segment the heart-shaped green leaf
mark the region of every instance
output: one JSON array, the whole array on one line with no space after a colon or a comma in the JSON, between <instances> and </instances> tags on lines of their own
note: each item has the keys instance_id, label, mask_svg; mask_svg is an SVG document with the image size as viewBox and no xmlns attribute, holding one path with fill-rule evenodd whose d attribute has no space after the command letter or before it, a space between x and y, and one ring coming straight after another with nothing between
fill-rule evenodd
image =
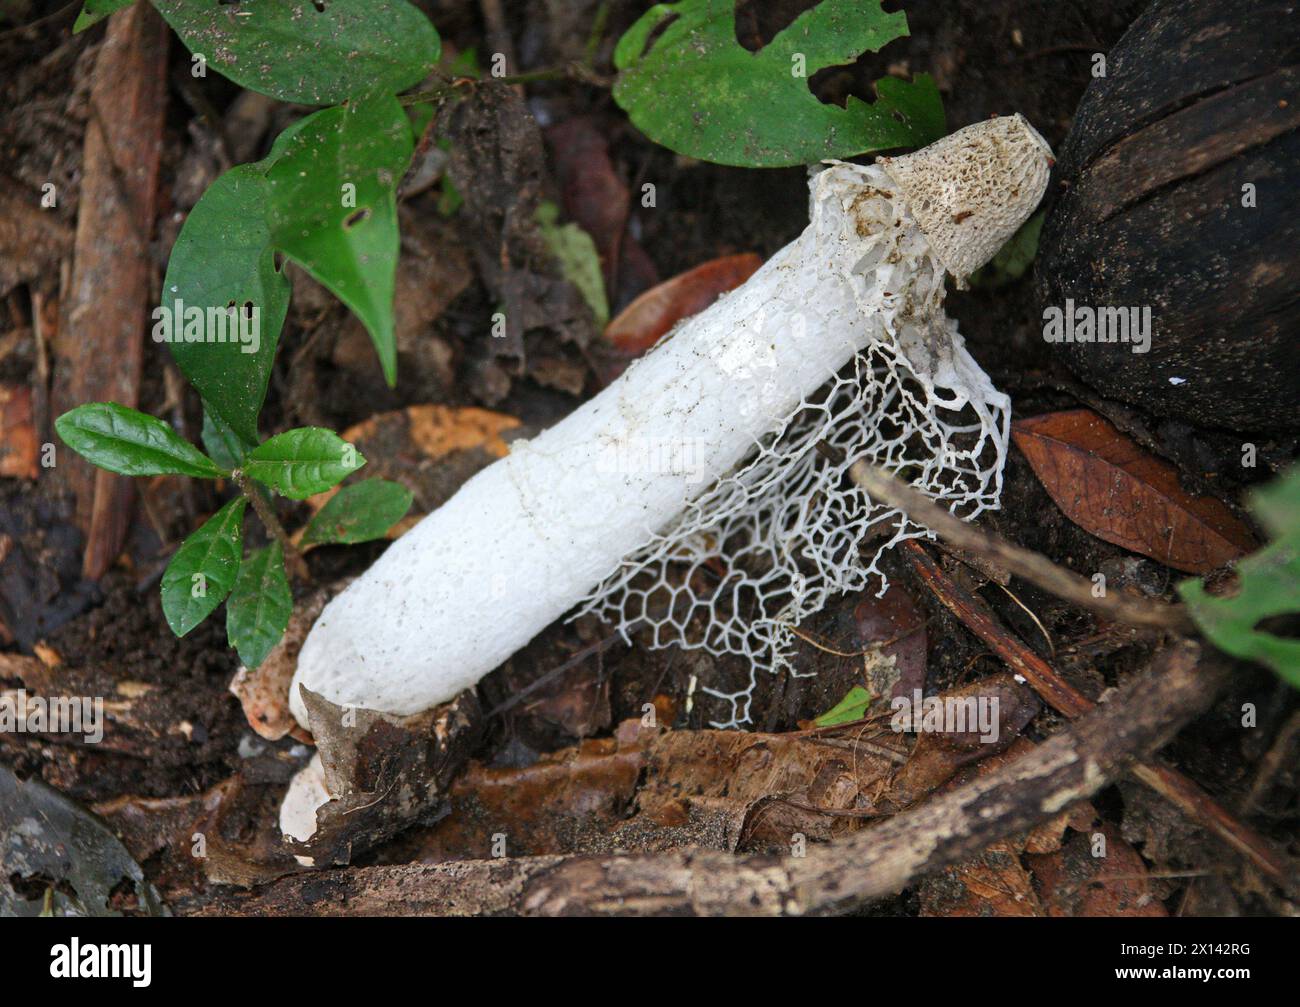
<instances>
[{"instance_id":1,"label":"heart-shaped green leaf","mask_svg":"<svg viewBox=\"0 0 1300 1007\"><path fill-rule=\"evenodd\" d=\"M399 483L380 479L370 479L339 490L310 521L301 538L301 545L305 547L329 543L354 544L380 538L407 513L413 498L411 492Z\"/></svg>"},{"instance_id":2,"label":"heart-shaped green leaf","mask_svg":"<svg viewBox=\"0 0 1300 1007\"><path fill-rule=\"evenodd\" d=\"M288 308L290 288L287 278L278 271L265 214L270 192L263 164L248 164L227 171L211 185L189 215L172 250L164 283L163 303L154 313L154 341L168 342L179 367L204 398L205 404L245 441L257 442L257 416L264 400L279 337Z\"/></svg>"},{"instance_id":3,"label":"heart-shaped green leaf","mask_svg":"<svg viewBox=\"0 0 1300 1007\"><path fill-rule=\"evenodd\" d=\"M232 590L240 564L243 520L247 499L241 496L230 501L182 543L163 574L161 589L163 611L169 625L176 636L183 636L205 619Z\"/></svg>"},{"instance_id":4,"label":"heart-shaped green leaf","mask_svg":"<svg viewBox=\"0 0 1300 1007\"><path fill-rule=\"evenodd\" d=\"M324 428L306 427L288 431L269 439L248 454L244 468L246 474L292 499L303 499L333 487L349 474L365 464L365 460L355 448L332 431Z\"/></svg>"},{"instance_id":5,"label":"heart-shaped green leaf","mask_svg":"<svg viewBox=\"0 0 1300 1007\"><path fill-rule=\"evenodd\" d=\"M398 92L422 80L440 57L440 38L426 16L405 0L262 0L233 5L213 0L153 0L154 4L189 49L228 78L245 87L283 101L315 105L336 103L360 94L381 91Z\"/></svg>"},{"instance_id":6,"label":"heart-shaped green leaf","mask_svg":"<svg viewBox=\"0 0 1300 1007\"><path fill-rule=\"evenodd\" d=\"M73 34L78 33L94 25L116 11L131 5L136 0L85 0L73 27Z\"/></svg>"},{"instance_id":7,"label":"heart-shaped green leaf","mask_svg":"<svg viewBox=\"0 0 1300 1007\"><path fill-rule=\"evenodd\" d=\"M615 65L621 71L613 97L648 137L682 154L724 164L752 167L790 166L889 148L926 145L944 134L944 118L937 87L927 75L919 75L910 83L889 77L876 81L876 101L868 103L850 95L845 108L820 102L807 85L817 69L851 63L862 51L876 51L891 40L908 34L905 14L883 12L879 0L823 0L799 16L755 54L736 42L734 0L683 0L655 5L623 35L615 51Z\"/></svg>"},{"instance_id":8,"label":"heart-shaped green leaf","mask_svg":"<svg viewBox=\"0 0 1300 1007\"><path fill-rule=\"evenodd\" d=\"M292 133L277 139L267 177L270 188L268 217L273 243L343 301L366 326L378 353L385 378L391 386L396 380L396 352L393 333L393 303L399 242L395 189L412 157L413 140L409 119L395 96L386 95L316 112L295 126Z\"/></svg>"},{"instance_id":9,"label":"heart-shaped green leaf","mask_svg":"<svg viewBox=\"0 0 1300 1007\"><path fill-rule=\"evenodd\" d=\"M149 415L112 402L84 404L62 415L55 422L56 430L65 443L98 467L123 475L136 476L179 474L200 477L216 477L222 473L215 463L192 445L180 437L164 422Z\"/></svg>"},{"instance_id":10,"label":"heart-shaped green leaf","mask_svg":"<svg viewBox=\"0 0 1300 1007\"><path fill-rule=\"evenodd\" d=\"M236 649L244 665L251 669L260 665L284 634L292 611L293 599L284 568L282 546L274 540L269 546L253 551L243 560L227 604L227 631L229 644Z\"/></svg>"}]
</instances>

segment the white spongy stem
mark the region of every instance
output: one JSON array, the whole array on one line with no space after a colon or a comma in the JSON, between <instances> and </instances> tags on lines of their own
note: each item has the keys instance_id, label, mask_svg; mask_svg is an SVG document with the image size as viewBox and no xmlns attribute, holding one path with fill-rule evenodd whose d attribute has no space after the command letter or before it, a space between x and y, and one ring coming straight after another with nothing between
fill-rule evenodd
<instances>
[{"instance_id":1,"label":"white spongy stem","mask_svg":"<svg viewBox=\"0 0 1300 1007\"><path fill-rule=\"evenodd\" d=\"M745 285L684 324L601 393L533 440L516 442L509 456L486 468L387 550L373 566L326 606L303 645L290 698L295 716L307 727L299 683L340 704L407 716L448 700L492 670L573 606L747 453L884 329L884 315L921 310L922 305L896 303L903 291L933 307L942 302L943 267L929 257L923 235L903 209L889 204L896 188L880 167L836 164L812 179L811 222L802 235L767 262ZM919 258L930 273L920 285L914 273Z\"/></svg>"}]
</instances>

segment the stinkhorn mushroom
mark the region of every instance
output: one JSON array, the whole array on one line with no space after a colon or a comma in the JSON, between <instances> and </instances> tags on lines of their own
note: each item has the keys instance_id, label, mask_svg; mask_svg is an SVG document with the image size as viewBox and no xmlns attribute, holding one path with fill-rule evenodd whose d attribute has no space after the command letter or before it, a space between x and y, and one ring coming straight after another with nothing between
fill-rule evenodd
<instances>
[{"instance_id":1,"label":"stinkhorn mushroom","mask_svg":"<svg viewBox=\"0 0 1300 1007\"><path fill-rule=\"evenodd\" d=\"M946 271L961 280L990 258L1039 204L1052 163L1050 147L1020 115L971 125L913 154L864 165L834 162L811 178L811 224L739 288L680 325L612 384L560 422L481 472L388 549L373 566L325 606L302 647L290 699L296 718L308 727L299 684L338 704L406 716L444 702L470 687L575 605L611 619L626 637L635 626L649 627L655 647L673 643L746 656L754 669L782 667L799 623L836 592L865 588L884 548L924 531L871 501L844 476L849 464L862 457L895 472L966 518L997 505L1008 434L1009 403L967 353L955 323L943 310ZM738 726L747 719L749 690L708 690L732 704L717 726ZM835 462L816 449L823 441L839 449Z\"/></svg>"}]
</instances>

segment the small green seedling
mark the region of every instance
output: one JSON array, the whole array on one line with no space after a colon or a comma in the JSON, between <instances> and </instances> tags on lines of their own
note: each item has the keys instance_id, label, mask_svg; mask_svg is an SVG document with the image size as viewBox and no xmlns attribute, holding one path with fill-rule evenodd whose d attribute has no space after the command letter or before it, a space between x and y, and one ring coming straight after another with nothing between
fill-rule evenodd
<instances>
[{"instance_id":1,"label":"small green seedling","mask_svg":"<svg viewBox=\"0 0 1300 1007\"><path fill-rule=\"evenodd\" d=\"M230 480L241 490L181 544L161 577L162 607L169 626L178 637L188 633L227 600L227 638L247 667L257 667L280 639L288 625L293 601L285 566L286 553L296 565L302 560L271 508L263 487L296 501L331 489L366 462L354 447L326 428L307 427L290 430L249 448L209 415L204 427L208 454L178 436L168 425L153 416L113 403L90 403L60 415L54 424L62 440L97 467L126 476L178 475ZM371 480L341 489L311 520L300 539L303 548L326 543L357 543L381 537L406 513L413 497L406 488L394 482ZM270 544L243 554L244 514L250 502L273 538Z\"/></svg>"}]
</instances>

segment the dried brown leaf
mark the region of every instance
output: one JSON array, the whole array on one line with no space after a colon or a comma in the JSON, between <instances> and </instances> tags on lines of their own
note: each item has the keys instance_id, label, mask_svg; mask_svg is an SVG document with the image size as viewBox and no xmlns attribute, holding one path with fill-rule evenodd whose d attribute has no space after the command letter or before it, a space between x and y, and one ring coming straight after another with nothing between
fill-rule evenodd
<instances>
[{"instance_id":1,"label":"dried brown leaf","mask_svg":"<svg viewBox=\"0 0 1300 1007\"><path fill-rule=\"evenodd\" d=\"M1257 543L1248 528L1220 501L1211 497L1194 497L1180 487L1176 468L1148 453L1098 414L1083 408L1016 420L1012 436L1052 498L1071 520L1096 537L1187 572L1203 574L1255 549Z\"/></svg>"},{"instance_id":2,"label":"dried brown leaf","mask_svg":"<svg viewBox=\"0 0 1300 1007\"><path fill-rule=\"evenodd\" d=\"M924 882L920 887L921 917L1038 917L1044 915L1029 874L1023 867L1012 843L1004 841L992 845L977 858L946 870Z\"/></svg>"},{"instance_id":3,"label":"dried brown leaf","mask_svg":"<svg viewBox=\"0 0 1300 1007\"><path fill-rule=\"evenodd\" d=\"M1044 855L1027 854L1026 859L1037 881L1043 905L1048 916L1168 916L1167 912L1152 892L1145 862L1112 825L1104 823L1091 833L1077 833L1057 852Z\"/></svg>"},{"instance_id":4,"label":"dried brown leaf","mask_svg":"<svg viewBox=\"0 0 1300 1007\"><path fill-rule=\"evenodd\" d=\"M761 257L751 252L711 260L659 284L639 296L607 325L604 336L610 343L630 355L640 354L652 346L678 322L707 308L723 294L743 284L762 264Z\"/></svg>"}]
</instances>

